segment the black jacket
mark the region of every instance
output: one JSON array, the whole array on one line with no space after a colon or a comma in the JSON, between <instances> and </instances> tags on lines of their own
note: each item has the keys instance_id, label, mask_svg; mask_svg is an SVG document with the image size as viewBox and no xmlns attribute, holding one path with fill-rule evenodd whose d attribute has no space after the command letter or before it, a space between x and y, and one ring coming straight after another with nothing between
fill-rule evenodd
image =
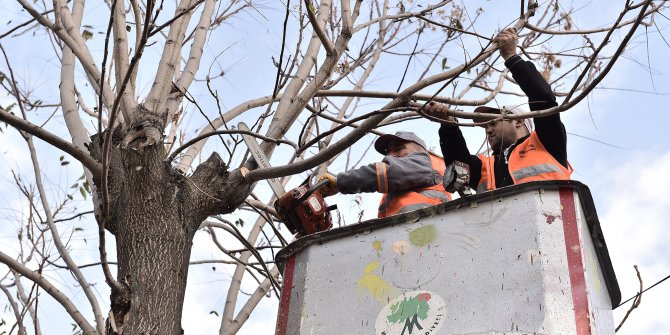
<instances>
[{"instance_id":1,"label":"black jacket","mask_svg":"<svg viewBox=\"0 0 670 335\"><path fill-rule=\"evenodd\" d=\"M556 98L551 88L532 63L524 60L516 54L505 62L506 67L510 70L514 79L527 96L530 110L542 110L557 106ZM470 154L463 136L458 126L454 125L443 124L439 131L441 149L447 166L456 160L466 163L470 166L471 174L470 186L476 189L481 177L481 169L482 163L479 157ZM535 130L540 140L547 150L558 162L567 168L567 139L565 127L560 119L560 113L547 116L534 118ZM495 162L494 168L496 187L500 187L512 185L513 181L510 175L507 160L499 150L494 150ZM510 154L515 146L524 141L526 137L520 139L507 150L502 150Z\"/></svg>"}]
</instances>

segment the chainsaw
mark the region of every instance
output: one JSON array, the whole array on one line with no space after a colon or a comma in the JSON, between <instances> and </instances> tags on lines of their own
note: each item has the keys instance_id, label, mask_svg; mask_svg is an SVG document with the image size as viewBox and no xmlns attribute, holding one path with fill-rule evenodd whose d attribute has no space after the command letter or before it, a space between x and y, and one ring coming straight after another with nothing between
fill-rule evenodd
<instances>
[{"instance_id":1,"label":"chainsaw","mask_svg":"<svg viewBox=\"0 0 670 335\"><path fill-rule=\"evenodd\" d=\"M299 237L327 230L332 227L332 218L329 211L336 209L337 205L328 206L319 190L323 186L327 185L328 181L324 180L310 186L308 177L301 185L286 192L278 179L274 178L266 179L277 199L273 205L279 216L291 233ZM267 158L256 141L255 138L249 135L243 134L242 136L249 150L260 168L269 168L270 164ZM242 121L238 125L238 129L246 131L250 130Z\"/></svg>"}]
</instances>

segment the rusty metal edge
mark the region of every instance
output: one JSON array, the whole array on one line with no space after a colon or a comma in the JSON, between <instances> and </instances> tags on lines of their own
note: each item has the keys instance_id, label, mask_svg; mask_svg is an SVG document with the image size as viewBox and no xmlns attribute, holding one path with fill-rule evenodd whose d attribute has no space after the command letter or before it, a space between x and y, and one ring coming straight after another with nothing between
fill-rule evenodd
<instances>
[{"instance_id":1,"label":"rusty metal edge","mask_svg":"<svg viewBox=\"0 0 670 335\"><path fill-rule=\"evenodd\" d=\"M586 185L578 181L569 180L565 181L538 181L514 185L458 199L439 205L381 219L374 219L305 236L294 241L277 253L275 260L282 274L286 260L291 256L310 246L343 237L366 233L395 224L401 224L418 221L420 219L443 214L449 211L471 206L476 203L491 201L497 198L511 196L532 190L547 189L558 189L562 187L572 188L578 193L579 199L604 277L613 308L617 308L621 300L621 293L605 241L590 190Z\"/></svg>"}]
</instances>

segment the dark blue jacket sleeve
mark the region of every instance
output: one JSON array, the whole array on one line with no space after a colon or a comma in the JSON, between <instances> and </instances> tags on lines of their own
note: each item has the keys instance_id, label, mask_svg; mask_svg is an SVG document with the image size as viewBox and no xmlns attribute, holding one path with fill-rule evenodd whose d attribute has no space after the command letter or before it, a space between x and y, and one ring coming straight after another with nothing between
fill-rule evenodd
<instances>
[{"instance_id":1,"label":"dark blue jacket sleeve","mask_svg":"<svg viewBox=\"0 0 670 335\"><path fill-rule=\"evenodd\" d=\"M550 86L538 71L532 62L526 61L516 54L504 63L510 70L514 79L527 96L529 103L529 107L531 111L544 110L558 105L554 94ZM567 137L565 128L560 118L560 113L547 116L534 118L535 130L540 140L549 153L560 163L566 167L568 166L567 157Z\"/></svg>"}]
</instances>

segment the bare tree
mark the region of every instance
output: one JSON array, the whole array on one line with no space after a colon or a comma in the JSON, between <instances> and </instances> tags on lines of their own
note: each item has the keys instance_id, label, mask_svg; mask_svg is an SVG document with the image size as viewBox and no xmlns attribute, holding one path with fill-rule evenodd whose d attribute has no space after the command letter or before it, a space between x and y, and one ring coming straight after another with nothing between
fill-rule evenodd
<instances>
[{"instance_id":1,"label":"bare tree","mask_svg":"<svg viewBox=\"0 0 670 335\"><path fill-rule=\"evenodd\" d=\"M33 171L16 171L12 181L29 214L18 216L16 251L0 251L0 286L15 317L16 331L41 333L38 311L40 291L61 305L84 334L180 334L189 267L212 262L231 264L232 278L221 314L220 334L236 334L263 297L277 295L281 278L272 261L275 250L292 237L281 229L269 194L255 194L254 187L263 179L282 177L285 185L293 175L327 166L338 158L355 161L363 154L346 150L368 133L380 133L379 127L422 117L421 106L432 100L448 103L454 116L467 119L476 116L461 109L516 95L515 83L500 64L492 38L498 29L478 20L487 10L450 1L340 1L265 3L250 1L181 0L171 4L149 0L106 0L104 6L87 4L82 0L55 0L51 3L16 0L22 10L0 37L3 55L0 82L11 102L0 109L0 130L19 133L26 143L12 143L27 150ZM571 17L574 11L553 1L520 1L519 11L504 19L521 34L521 51L538 65L563 101L558 107L513 117L529 117L562 112L578 104L601 82L635 36L639 25L654 27L655 14L665 10L668 4L646 0L622 4L621 14L604 27L576 27ZM80 178L65 182L87 199L95 216L99 259L91 270L73 255L72 244L78 230L62 231L61 226L90 213L73 207L73 194L48 185L35 137L63 152L61 163L77 160ZM230 78L221 62L236 42L221 40L246 26L270 26L282 36L264 61L272 67L273 76L243 73L245 88L254 98L244 101L220 89ZM43 38L31 40L41 52L52 52L59 79L45 84L59 95L52 101L17 72L12 48L26 45L33 34ZM256 121L250 134L262 140L262 150L277 163L273 168L258 169L238 136L245 132L230 125L233 120ZM58 271L71 275L88 304L77 303L43 272ZM196 233L209 235L211 246L221 253L218 260L191 260L192 243ZM90 278L103 275L111 293L108 299L97 294ZM242 281L257 283L243 306L239 306ZM243 226L240 211L256 212L255 224ZM545 41L570 38L571 43L552 43L565 49L551 49ZM113 257L107 257L109 234L113 235ZM82 22L98 22L98 28Z\"/></svg>"}]
</instances>

